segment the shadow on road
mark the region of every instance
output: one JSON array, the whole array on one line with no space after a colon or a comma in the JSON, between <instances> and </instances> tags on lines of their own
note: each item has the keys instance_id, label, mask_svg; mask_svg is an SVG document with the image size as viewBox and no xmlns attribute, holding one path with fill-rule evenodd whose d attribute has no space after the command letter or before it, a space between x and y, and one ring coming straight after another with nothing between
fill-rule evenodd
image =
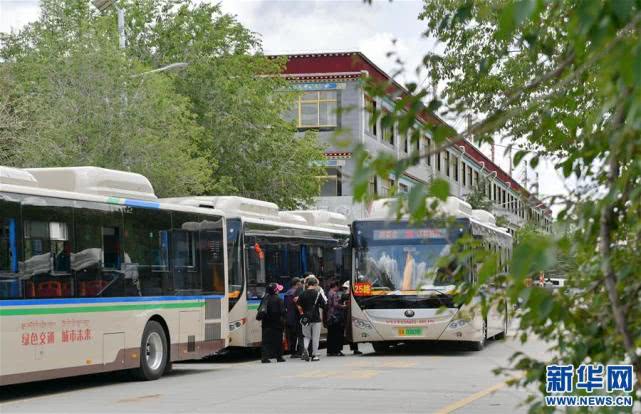
<instances>
[{"instance_id":1,"label":"shadow on road","mask_svg":"<svg viewBox=\"0 0 641 414\"><path fill-rule=\"evenodd\" d=\"M193 363L213 363L226 364L239 363L253 361L260 359L260 349L246 348L232 349L226 350L223 353L206 358L202 360L196 360L181 362L186 364Z\"/></svg>"},{"instance_id":2,"label":"shadow on road","mask_svg":"<svg viewBox=\"0 0 641 414\"><path fill-rule=\"evenodd\" d=\"M501 340L487 340L484 351L475 351L470 349L470 345L462 342L446 342L442 341L422 342L411 342L395 345L382 352L364 352L363 357L369 358L391 356L438 356L445 357L450 356L452 357L477 354L482 355L485 350L496 345Z\"/></svg>"},{"instance_id":3,"label":"shadow on road","mask_svg":"<svg viewBox=\"0 0 641 414\"><path fill-rule=\"evenodd\" d=\"M68 392L78 391L117 384L129 383L133 384L141 382L125 371L112 372L80 376L64 378L21 384L5 386L0 388L0 403L4 403L24 399L30 399L45 396L51 396ZM193 362L202 363L202 361L188 361L184 362L180 362L180 369L175 369L170 372L165 374L159 381L168 378L207 373L212 371L208 370L190 368L184 364ZM174 367L179 367L175 363Z\"/></svg>"},{"instance_id":4,"label":"shadow on road","mask_svg":"<svg viewBox=\"0 0 641 414\"><path fill-rule=\"evenodd\" d=\"M43 396L49 396L62 393L105 386L125 382L133 382L134 380L125 372L115 372L111 373L104 373L57 379L14 385L5 386L0 388L0 403L8 402L27 398L31 398Z\"/></svg>"}]
</instances>

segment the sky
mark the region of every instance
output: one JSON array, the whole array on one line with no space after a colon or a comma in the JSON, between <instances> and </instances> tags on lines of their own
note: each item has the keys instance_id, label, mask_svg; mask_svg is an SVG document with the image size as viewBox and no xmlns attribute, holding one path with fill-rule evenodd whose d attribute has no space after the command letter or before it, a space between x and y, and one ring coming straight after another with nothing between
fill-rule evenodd
<instances>
[{"instance_id":1,"label":"sky","mask_svg":"<svg viewBox=\"0 0 641 414\"><path fill-rule=\"evenodd\" d=\"M265 54L284 54L288 53L360 51L390 75L398 69L396 62L398 56L405 64L406 70L395 78L401 83L413 81L424 85L430 81L421 74L417 75L415 71L426 52L438 51L439 45L434 39L424 37L425 24L417 18L422 9L422 1L418 0L373 0L371 6L359 0L217 0L211 2L220 3L224 12L235 15L240 22L251 30L260 34ZM0 0L0 33L18 29L25 24L38 18L39 12L38 0ZM554 168L552 161L542 161L536 171L528 171L528 188L539 177L539 188L541 196L567 193L559 174ZM496 146L495 160L505 171L509 170L509 159L503 155L504 148ZM513 177L523 184L525 170L521 167L513 172ZM453 122L459 130L464 126L464 122ZM490 157L489 148L481 148ZM396 52L394 56L387 56L390 51Z\"/></svg>"}]
</instances>

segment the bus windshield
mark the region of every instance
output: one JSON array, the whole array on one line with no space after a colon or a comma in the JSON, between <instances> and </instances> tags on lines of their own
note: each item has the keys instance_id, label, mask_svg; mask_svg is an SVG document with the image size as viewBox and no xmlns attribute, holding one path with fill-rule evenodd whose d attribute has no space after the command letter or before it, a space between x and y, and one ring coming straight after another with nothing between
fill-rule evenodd
<instances>
[{"instance_id":1,"label":"bus windshield","mask_svg":"<svg viewBox=\"0 0 641 414\"><path fill-rule=\"evenodd\" d=\"M448 295L457 285L455 261L444 265L442 257L450 254L452 243L463 230L432 223L421 225L411 225L406 222L380 222L367 221L355 223L355 236L354 241L357 258L355 280L358 287L367 286L366 292L359 296L404 295Z\"/></svg>"},{"instance_id":2,"label":"bus windshield","mask_svg":"<svg viewBox=\"0 0 641 414\"><path fill-rule=\"evenodd\" d=\"M434 244L405 244L374 246L358 249L359 262L357 282L369 283L373 294L398 294L411 293L415 295L417 291L443 288L449 288L455 284L453 277L447 270L437 266L440 257L448 255L450 250L450 244L445 242Z\"/></svg>"}]
</instances>

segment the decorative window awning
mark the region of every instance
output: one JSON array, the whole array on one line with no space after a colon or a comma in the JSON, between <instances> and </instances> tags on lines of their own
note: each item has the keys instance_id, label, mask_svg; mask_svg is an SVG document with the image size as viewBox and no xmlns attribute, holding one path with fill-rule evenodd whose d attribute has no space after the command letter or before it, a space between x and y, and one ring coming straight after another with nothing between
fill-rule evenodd
<instances>
[{"instance_id":1,"label":"decorative window awning","mask_svg":"<svg viewBox=\"0 0 641 414\"><path fill-rule=\"evenodd\" d=\"M326 152L325 155L326 159L331 160L340 160L351 159L352 157L352 153L350 152Z\"/></svg>"}]
</instances>

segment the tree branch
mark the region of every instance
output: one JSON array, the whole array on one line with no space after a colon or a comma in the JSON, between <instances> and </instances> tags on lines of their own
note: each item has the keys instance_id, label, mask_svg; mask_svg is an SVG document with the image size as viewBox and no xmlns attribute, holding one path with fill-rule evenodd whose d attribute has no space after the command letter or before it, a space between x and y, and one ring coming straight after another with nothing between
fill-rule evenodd
<instances>
[{"instance_id":1,"label":"tree branch","mask_svg":"<svg viewBox=\"0 0 641 414\"><path fill-rule=\"evenodd\" d=\"M602 208L600 218L599 243L598 248L601 255L601 269L603 273L605 285L611 305L616 328L622 336L624 348L634 366L637 378L637 383L641 386L641 359L636 353L636 348L625 316L624 307L620 304L617 288L617 278L615 270L612 264L612 223L615 218L614 210L617 199L613 197L616 190L616 183L619 172L619 164L615 145L610 139L610 152L608 162L607 182L608 194L614 199L608 202ZM614 130L623 128L625 112L625 96L622 96L622 101L613 118Z\"/></svg>"},{"instance_id":2,"label":"tree branch","mask_svg":"<svg viewBox=\"0 0 641 414\"><path fill-rule=\"evenodd\" d=\"M613 46L627 36L635 33L641 20L641 13L637 13L625 27L619 31L615 37L568 76L559 81L550 92L532 101L524 108L518 107L509 109L505 111L497 111L484 119L472 125L443 144L430 151L424 152L416 157L404 158L398 161L417 161L439 153L464 141L469 138L491 130L497 124L508 119L519 112L526 112L534 107L537 103L546 101L561 91L571 82L576 79L595 64L601 58L610 51ZM509 106L521 98L524 93L531 90L552 79L559 78L567 67L573 62L576 56L572 51L556 68L542 75L510 96L505 106Z\"/></svg>"}]
</instances>

